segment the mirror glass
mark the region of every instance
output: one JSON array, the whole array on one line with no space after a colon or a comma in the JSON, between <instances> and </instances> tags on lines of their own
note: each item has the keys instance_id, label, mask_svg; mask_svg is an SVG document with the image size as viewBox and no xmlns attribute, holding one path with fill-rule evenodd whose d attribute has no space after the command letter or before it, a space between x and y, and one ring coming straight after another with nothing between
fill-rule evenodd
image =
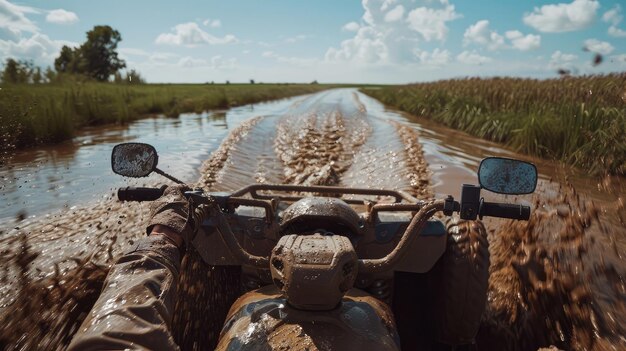
<instances>
[{"instance_id":1,"label":"mirror glass","mask_svg":"<svg viewBox=\"0 0 626 351\"><path fill-rule=\"evenodd\" d=\"M141 143L125 143L116 145L113 149L111 159L113 172L120 175L128 177L143 177L147 176L157 167L158 157L156 150L152 145Z\"/></svg>"},{"instance_id":2,"label":"mirror glass","mask_svg":"<svg viewBox=\"0 0 626 351\"><path fill-rule=\"evenodd\" d=\"M491 157L483 160L480 165L478 173L479 182L482 188L496 193L507 194L528 194L534 192L537 182L537 171L535 165L522 161L512 159L496 157Z\"/></svg>"}]
</instances>

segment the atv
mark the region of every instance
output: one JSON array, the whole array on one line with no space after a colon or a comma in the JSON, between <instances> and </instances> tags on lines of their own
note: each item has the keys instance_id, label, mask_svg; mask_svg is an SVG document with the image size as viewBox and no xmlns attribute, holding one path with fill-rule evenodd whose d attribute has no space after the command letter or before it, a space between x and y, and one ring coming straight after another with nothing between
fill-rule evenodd
<instances>
[{"instance_id":1,"label":"atv","mask_svg":"<svg viewBox=\"0 0 626 351\"><path fill-rule=\"evenodd\" d=\"M205 263L212 266L240 266L242 283L248 288L229 309L217 344L217 350L369 350L430 349L440 345L472 345L486 304L489 263L488 243L485 228L479 220L486 216L523 220L529 220L530 206L488 202L481 197L482 189L502 194L526 194L534 192L537 181L537 170L533 164L508 158L490 157L481 161L478 172L478 185L462 184L460 202L451 197L422 202L404 192L392 190L274 184L253 184L231 193L210 193L198 188L184 193L190 204L195 234L191 242ZM179 183L177 179L158 169L158 154L153 146L140 143L123 143L113 149L111 161L113 172L128 177L145 177L155 171ZM120 201L151 201L161 197L165 187L155 188L126 187L117 190Z\"/></svg>"}]
</instances>

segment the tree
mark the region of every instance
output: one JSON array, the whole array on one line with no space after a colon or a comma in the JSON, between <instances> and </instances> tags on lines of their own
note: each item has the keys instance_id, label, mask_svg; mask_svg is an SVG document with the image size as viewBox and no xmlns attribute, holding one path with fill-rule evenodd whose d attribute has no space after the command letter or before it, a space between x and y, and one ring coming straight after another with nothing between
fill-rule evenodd
<instances>
[{"instance_id":1,"label":"tree","mask_svg":"<svg viewBox=\"0 0 626 351\"><path fill-rule=\"evenodd\" d=\"M32 61L20 60L17 67L18 69L18 83L27 83L31 82L31 79L34 72L34 65Z\"/></svg>"},{"instance_id":2,"label":"tree","mask_svg":"<svg viewBox=\"0 0 626 351\"><path fill-rule=\"evenodd\" d=\"M11 58L7 58L5 65L5 68L2 74L2 82L11 84L22 83L28 83L32 81L32 78L35 71L35 67L32 61L28 61L24 60L17 61Z\"/></svg>"},{"instance_id":3,"label":"tree","mask_svg":"<svg viewBox=\"0 0 626 351\"><path fill-rule=\"evenodd\" d=\"M36 67L33 71L32 77L32 81L34 84L38 84L42 82L42 76L40 67Z\"/></svg>"},{"instance_id":4,"label":"tree","mask_svg":"<svg viewBox=\"0 0 626 351\"><path fill-rule=\"evenodd\" d=\"M120 69L126 67L125 62L118 57L117 49L117 45L122 39L120 33L109 26L95 26L91 31L87 32L87 41L79 48L84 65L80 71L100 81L107 81L111 75L115 73Z\"/></svg>"},{"instance_id":5,"label":"tree","mask_svg":"<svg viewBox=\"0 0 626 351\"><path fill-rule=\"evenodd\" d=\"M54 70L52 70L50 66L48 66L45 72L46 81L49 83L51 83L56 80L56 77L57 75Z\"/></svg>"},{"instance_id":6,"label":"tree","mask_svg":"<svg viewBox=\"0 0 626 351\"><path fill-rule=\"evenodd\" d=\"M2 82L5 83L11 83L13 84L18 82L18 62L11 58L8 58L6 61L4 70L2 76Z\"/></svg>"},{"instance_id":7,"label":"tree","mask_svg":"<svg viewBox=\"0 0 626 351\"><path fill-rule=\"evenodd\" d=\"M126 77L125 82L128 84L145 84L145 79L134 69L132 69L126 73Z\"/></svg>"},{"instance_id":8,"label":"tree","mask_svg":"<svg viewBox=\"0 0 626 351\"><path fill-rule=\"evenodd\" d=\"M116 72L114 75L113 83L120 84L124 83L124 80L121 73L120 72Z\"/></svg>"},{"instance_id":9,"label":"tree","mask_svg":"<svg viewBox=\"0 0 626 351\"><path fill-rule=\"evenodd\" d=\"M54 64L55 68L58 73L70 73L72 74L81 73L81 56L80 49L76 48L71 48L64 45L61 50L59 57L56 58Z\"/></svg>"},{"instance_id":10,"label":"tree","mask_svg":"<svg viewBox=\"0 0 626 351\"><path fill-rule=\"evenodd\" d=\"M79 48L71 48L67 46L63 46L59 55L55 60L55 68L58 73L83 74L100 81L108 81L109 77L125 67L125 62L118 57L117 49L117 45L122 39L120 33L109 26L95 26L92 30L87 32L87 39Z\"/></svg>"}]
</instances>

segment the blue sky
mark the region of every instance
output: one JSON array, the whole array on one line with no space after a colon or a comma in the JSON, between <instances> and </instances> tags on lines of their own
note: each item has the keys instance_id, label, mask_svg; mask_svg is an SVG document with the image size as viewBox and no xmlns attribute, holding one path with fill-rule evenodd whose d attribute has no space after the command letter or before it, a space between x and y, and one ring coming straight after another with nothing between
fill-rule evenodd
<instances>
[{"instance_id":1,"label":"blue sky","mask_svg":"<svg viewBox=\"0 0 626 351\"><path fill-rule=\"evenodd\" d=\"M106 24L120 31L123 39L118 48L129 68L135 68L150 82L246 82L250 79L265 82L311 82L405 83L468 76L516 76L545 78L554 77L559 68L582 74L626 71L626 5L616 0L545 0L541 1L485 0L367 0L360 1L298 0L188 1L169 2L152 0L118 1L0 1L0 60L9 57L32 60L40 66L51 65L62 45L77 45L84 41L85 33L95 25ZM605 62L596 67L590 65L595 52L602 54Z\"/></svg>"}]
</instances>

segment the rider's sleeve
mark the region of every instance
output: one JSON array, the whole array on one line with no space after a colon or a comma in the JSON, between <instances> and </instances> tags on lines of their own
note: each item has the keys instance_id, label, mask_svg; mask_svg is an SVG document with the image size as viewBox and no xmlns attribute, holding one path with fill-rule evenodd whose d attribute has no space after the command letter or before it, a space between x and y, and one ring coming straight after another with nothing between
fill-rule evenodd
<instances>
[{"instance_id":1,"label":"rider's sleeve","mask_svg":"<svg viewBox=\"0 0 626 351\"><path fill-rule=\"evenodd\" d=\"M171 333L171 324L174 308L181 253L175 245L161 236L149 236L141 241L132 251L122 257L111 269L104 284L101 295L75 335L68 349L73 350L116 350L133 349L178 350Z\"/></svg>"}]
</instances>

